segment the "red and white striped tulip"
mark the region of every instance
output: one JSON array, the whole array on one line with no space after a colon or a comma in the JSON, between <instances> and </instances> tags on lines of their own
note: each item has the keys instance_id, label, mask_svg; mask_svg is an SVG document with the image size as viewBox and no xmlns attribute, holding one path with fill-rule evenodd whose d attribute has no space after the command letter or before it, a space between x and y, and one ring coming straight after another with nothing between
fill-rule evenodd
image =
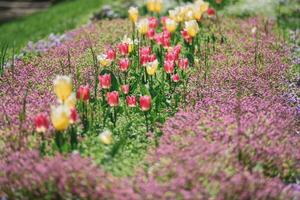
<instances>
[{"instance_id":1,"label":"red and white striped tulip","mask_svg":"<svg viewBox=\"0 0 300 200\"><path fill-rule=\"evenodd\" d=\"M42 133L46 132L49 127L49 121L47 115L43 114L38 114L35 118L34 120L35 126L36 131Z\"/></svg>"},{"instance_id":2,"label":"red and white striped tulip","mask_svg":"<svg viewBox=\"0 0 300 200\"><path fill-rule=\"evenodd\" d=\"M129 92L130 88L129 84L125 84L121 86L121 91L125 94L127 95Z\"/></svg>"},{"instance_id":3,"label":"red and white striped tulip","mask_svg":"<svg viewBox=\"0 0 300 200\"><path fill-rule=\"evenodd\" d=\"M170 74L174 72L174 62L172 61L165 61L164 64L164 68L167 74Z\"/></svg>"},{"instance_id":4,"label":"red and white striped tulip","mask_svg":"<svg viewBox=\"0 0 300 200\"><path fill-rule=\"evenodd\" d=\"M136 107L136 97L134 96L127 96L126 98L126 102L129 108L130 107Z\"/></svg>"},{"instance_id":5,"label":"red and white striped tulip","mask_svg":"<svg viewBox=\"0 0 300 200\"><path fill-rule=\"evenodd\" d=\"M128 58L123 58L121 59L120 59L119 63L119 67L120 71L125 72L128 70L130 62Z\"/></svg>"},{"instance_id":6,"label":"red and white striped tulip","mask_svg":"<svg viewBox=\"0 0 300 200\"><path fill-rule=\"evenodd\" d=\"M112 107L118 106L119 104L119 93L116 91L111 91L113 92L108 92L107 95L107 100L108 104Z\"/></svg>"},{"instance_id":7,"label":"red and white striped tulip","mask_svg":"<svg viewBox=\"0 0 300 200\"><path fill-rule=\"evenodd\" d=\"M109 74L102 74L104 75L99 75L98 79L99 78L100 85L103 89L107 89L111 87L111 75Z\"/></svg>"}]
</instances>

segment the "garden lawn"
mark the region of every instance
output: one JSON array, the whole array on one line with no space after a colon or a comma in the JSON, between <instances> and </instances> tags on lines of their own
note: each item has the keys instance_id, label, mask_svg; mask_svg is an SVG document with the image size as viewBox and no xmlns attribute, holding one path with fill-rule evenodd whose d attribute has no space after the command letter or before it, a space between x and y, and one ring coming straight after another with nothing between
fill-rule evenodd
<instances>
[{"instance_id":1,"label":"garden lawn","mask_svg":"<svg viewBox=\"0 0 300 200\"><path fill-rule=\"evenodd\" d=\"M51 33L60 34L86 23L93 12L100 9L103 4L110 1L104 0L74 0L72 1L65 1L61 3L55 5L46 10L8 22L0 25L0 44L8 43L10 47L14 46L17 54L29 41L35 41L42 39L47 36Z\"/></svg>"}]
</instances>

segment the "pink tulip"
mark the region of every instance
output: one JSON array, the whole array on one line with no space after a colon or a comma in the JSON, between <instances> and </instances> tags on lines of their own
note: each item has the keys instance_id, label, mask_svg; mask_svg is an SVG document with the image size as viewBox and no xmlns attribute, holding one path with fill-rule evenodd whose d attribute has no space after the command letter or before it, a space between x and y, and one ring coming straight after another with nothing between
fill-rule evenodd
<instances>
[{"instance_id":1,"label":"pink tulip","mask_svg":"<svg viewBox=\"0 0 300 200\"><path fill-rule=\"evenodd\" d=\"M119 67L120 71L125 72L128 70L129 66L129 59L127 58L122 58L124 59L120 59L119 63Z\"/></svg>"},{"instance_id":2,"label":"pink tulip","mask_svg":"<svg viewBox=\"0 0 300 200\"><path fill-rule=\"evenodd\" d=\"M38 114L35 118L34 120L35 126L36 131L39 132L46 132L46 131L49 127L49 121L47 117L47 115L43 114Z\"/></svg>"},{"instance_id":3,"label":"pink tulip","mask_svg":"<svg viewBox=\"0 0 300 200\"><path fill-rule=\"evenodd\" d=\"M151 47L144 47L140 48L140 55L147 55L151 54Z\"/></svg>"},{"instance_id":4,"label":"pink tulip","mask_svg":"<svg viewBox=\"0 0 300 200\"><path fill-rule=\"evenodd\" d=\"M174 74L172 77L173 82L175 82L175 83L179 81L179 79L180 79L178 74Z\"/></svg>"},{"instance_id":5,"label":"pink tulip","mask_svg":"<svg viewBox=\"0 0 300 200\"><path fill-rule=\"evenodd\" d=\"M113 48L109 48L106 53L108 59L113 60L116 58L116 52Z\"/></svg>"},{"instance_id":6,"label":"pink tulip","mask_svg":"<svg viewBox=\"0 0 300 200\"><path fill-rule=\"evenodd\" d=\"M182 58L178 60L178 65L179 69L184 70L186 70L188 67L188 63L189 65L188 60L187 58Z\"/></svg>"},{"instance_id":7,"label":"pink tulip","mask_svg":"<svg viewBox=\"0 0 300 200\"><path fill-rule=\"evenodd\" d=\"M90 95L89 92L89 85L84 86L82 85L81 85L78 90L77 93L77 99L79 99L85 101L89 100Z\"/></svg>"},{"instance_id":8,"label":"pink tulip","mask_svg":"<svg viewBox=\"0 0 300 200\"><path fill-rule=\"evenodd\" d=\"M99 78L100 85L103 89L107 89L111 87L111 75L109 74L105 74L103 75L99 75L98 80Z\"/></svg>"},{"instance_id":9,"label":"pink tulip","mask_svg":"<svg viewBox=\"0 0 300 200\"><path fill-rule=\"evenodd\" d=\"M207 13L209 16L214 16L216 13L216 11L212 8L208 8Z\"/></svg>"},{"instance_id":10,"label":"pink tulip","mask_svg":"<svg viewBox=\"0 0 300 200\"><path fill-rule=\"evenodd\" d=\"M153 39L154 39L155 34L155 30L151 28L150 28L147 33L147 37L152 40Z\"/></svg>"},{"instance_id":11,"label":"pink tulip","mask_svg":"<svg viewBox=\"0 0 300 200\"><path fill-rule=\"evenodd\" d=\"M153 29L157 28L158 24L158 22L157 18L153 17L150 17L148 18L149 28Z\"/></svg>"},{"instance_id":12,"label":"pink tulip","mask_svg":"<svg viewBox=\"0 0 300 200\"><path fill-rule=\"evenodd\" d=\"M134 96L127 96L126 99L127 105L130 107L136 107L136 97Z\"/></svg>"},{"instance_id":13,"label":"pink tulip","mask_svg":"<svg viewBox=\"0 0 300 200\"><path fill-rule=\"evenodd\" d=\"M165 61L164 64L164 68L167 74L173 73L174 71L174 62L172 61Z\"/></svg>"},{"instance_id":14,"label":"pink tulip","mask_svg":"<svg viewBox=\"0 0 300 200\"><path fill-rule=\"evenodd\" d=\"M151 106L151 97L146 95L147 96L141 96L140 99L140 106L142 111L146 111L150 110Z\"/></svg>"},{"instance_id":15,"label":"pink tulip","mask_svg":"<svg viewBox=\"0 0 300 200\"><path fill-rule=\"evenodd\" d=\"M119 93L116 91L111 91L113 92L108 92L107 95L107 100L108 104L112 107L118 106L119 102Z\"/></svg>"},{"instance_id":16,"label":"pink tulip","mask_svg":"<svg viewBox=\"0 0 300 200\"><path fill-rule=\"evenodd\" d=\"M127 55L129 52L129 45L126 43L120 43L120 45L119 43L117 47L121 55Z\"/></svg>"},{"instance_id":17,"label":"pink tulip","mask_svg":"<svg viewBox=\"0 0 300 200\"><path fill-rule=\"evenodd\" d=\"M123 86L122 84L121 89L124 94L128 94L130 89L130 86L127 84L124 85Z\"/></svg>"},{"instance_id":18,"label":"pink tulip","mask_svg":"<svg viewBox=\"0 0 300 200\"><path fill-rule=\"evenodd\" d=\"M72 124L77 122L79 118L78 115L76 108L72 108L70 111L70 123Z\"/></svg>"}]
</instances>

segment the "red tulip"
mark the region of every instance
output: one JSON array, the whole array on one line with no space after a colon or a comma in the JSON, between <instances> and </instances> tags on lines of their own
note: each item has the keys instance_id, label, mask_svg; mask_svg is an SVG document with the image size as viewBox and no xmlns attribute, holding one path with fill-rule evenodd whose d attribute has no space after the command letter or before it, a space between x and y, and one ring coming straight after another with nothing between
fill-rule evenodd
<instances>
[{"instance_id":1,"label":"red tulip","mask_svg":"<svg viewBox=\"0 0 300 200\"><path fill-rule=\"evenodd\" d=\"M181 33L183 37L186 42L191 43L193 38L190 36L189 35L186 29L185 28L182 32L181 30Z\"/></svg>"},{"instance_id":2,"label":"red tulip","mask_svg":"<svg viewBox=\"0 0 300 200\"><path fill-rule=\"evenodd\" d=\"M155 34L155 30L151 28L150 28L147 33L147 37L152 40L153 39L154 39Z\"/></svg>"},{"instance_id":3,"label":"red tulip","mask_svg":"<svg viewBox=\"0 0 300 200\"><path fill-rule=\"evenodd\" d=\"M151 54L151 47L144 47L140 48L140 55L147 55Z\"/></svg>"},{"instance_id":4,"label":"red tulip","mask_svg":"<svg viewBox=\"0 0 300 200\"><path fill-rule=\"evenodd\" d=\"M165 61L164 64L164 68L167 74L173 73L174 71L174 62L172 61Z\"/></svg>"},{"instance_id":5,"label":"red tulip","mask_svg":"<svg viewBox=\"0 0 300 200\"><path fill-rule=\"evenodd\" d=\"M178 74L174 74L172 77L173 82L175 82L175 83L179 81L179 79L180 79Z\"/></svg>"},{"instance_id":6,"label":"red tulip","mask_svg":"<svg viewBox=\"0 0 300 200\"><path fill-rule=\"evenodd\" d=\"M126 99L127 105L130 107L136 107L136 97L134 96L127 96Z\"/></svg>"},{"instance_id":7,"label":"red tulip","mask_svg":"<svg viewBox=\"0 0 300 200\"><path fill-rule=\"evenodd\" d=\"M116 51L114 49L110 48L109 48L106 53L108 59L113 60L116 58Z\"/></svg>"},{"instance_id":8,"label":"red tulip","mask_svg":"<svg viewBox=\"0 0 300 200\"><path fill-rule=\"evenodd\" d=\"M216 13L216 11L212 8L208 8L207 13L209 16L214 16Z\"/></svg>"},{"instance_id":9,"label":"red tulip","mask_svg":"<svg viewBox=\"0 0 300 200\"><path fill-rule=\"evenodd\" d=\"M122 84L121 89L124 94L128 94L130 89L130 86L127 84L124 85L123 86Z\"/></svg>"},{"instance_id":10,"label":"red tulip","mask_svg":"<svg viewBox=\"0 0 300 200\"><path fill-rule=\"evenodd\" d=\"M148 62L152 62L156 60L156 55L154 54L152 54L148 56Z\"/></svg>"},{"instance_id":11,"label":"red tulip","mask_svg":"<svg viewBox=\"0 0 300 200\"><path fill-rule=\"evenodd\" d=\"M70 111L70 123L72 124L77 122L79 117L78 118L78 114L76 108L72 108Z\"/></svg>"},{"instance_id":12,"label":"red tulip","mask_svg":"<svg viewBox=\"0 0 300 200\"><path fill-rule=\"evenodd\" d=\"M107 89L111 87L111 75L109 74L105 74L103 75L99 75L98 79L99 78L100 85L103 89Z\"/></svg>"},{"instance_id":13,"label":"red tulip","mask_svg":"<svg viewBox=\"0 0 300 200\"><path fill-rule=\"evenodd\" d=\"M108 103L111 107L118 106L119 102L119 93L116 91L111 91L113 92L108 92L107 95L107 101Z\"/></svg>"},{"instance_id":14,"label":"red tulip","mask_svg":"<svg viewBox=\"0 0 300 200\"><path fill-rule=\"evenodd\" d=\"M162 45L165 49L166 48L170 47L170 38L165 37L164 39L163 37Z\"/></svg>"},{"instance_id":15,"label":"red tulip","mask_svg":"<svg viewBox=\"0 0 300 200\"><path fill-rule=\"evenodd\" d=\"M165 58L166 61L170 61L174 62L176 57L176 55L172 52L167 52Z\"/></svg>"},{"instance_id":16,"label":"red tulip","mask_svg":"<svg viewBox=\"0 0 300 200\"><path fill-rule=\"evenodd\" d=\"M81 85L78 90L77 93L77 99L79 99L85 101L89 100L89 85L84 86L82 85Z\"/></svg>"},{"instance_id":17,"label":"red tulip","mask_svg":"<svg viewBox=\"0 0 300 200\"><path fill-rule=\"evenodd\" d=\"M120 59L119 63L119 67L120 71L125 72L128 70L129 66L129 59L127 58L122 58L124 59Z\"/></svg>"},{"instance_id":18,"label":"red tulip","mask_svg":"<svg viewBox=\"0 0 300 200\"><path fill-rule=\"evenodd\" d=\"M46 115L44 114L40 114L36 116L34 120L35 126L37 132L46 132L46 131L49 127L49 121Z\"/></svg>"},{"instance_id":19,"label":"red tulip","mask_svg":"<svg viewBox=\"0 0 300 200\"><path fill-rule=\"evenodd\" d=\"M179 69L184 70L186 70L188 67L188 59L186 58L181 58L180 60L179 58L178 65Z\"/></svg>"},{"instance_id":20,"label":"red tulip","mask_svg":"<svg viewBox=\"0 0 300 200\"><path fill-rule=\"evenodd\" d=\"M149 28L153 29L157 28L158 24L158 20L154 17L149 17L148 20Z\"/></svg>"},{"instance_id":21,"label":"red tulip","mask_svg":"<svg viewBox=\"0 0 300 200\"><path fill-rule=\"evenodd\" d=\"M144 65L145 64L148 62L149 62L149 55L140 55L140 64Z\"/></svg>"},{"instance_id":22,"label":"red tulip","mask_svg":"<svg viewBox=\"0 0 300 200\"><path fill-rule=\"evenodd\" d=\"M173 52L175 56L175 60L177 60L181 51L181 45L179 44L175 46L173 50Z\"/></svg>"},{"instance_id":23,"label":"red tulip","mask_svg":"<svg viewBox=\"0 0 300 200\"><path fill-rule=\"evenodd\" d=\"M151 97L146 95L147 96L141 96L140 99L140 106L142 111L146 111L150 110L151 106Z\"/></svg>"},{"instance_id":24,"label":"red tulip","mask_svg":"<svg viewBox=\"0 0 300 200\"><path fill-rule=\"evenodd\" d=\"M164 30L162 33L163 37L166 38L171 38L171 34L168 30Z\"/></svg>"},{"instance_id":25,"label":"red tulip","mask_svg":"<svg viewBox=\"0 0 300 200\"><path fill-rule=\"evenodd\" d=\"M154 38L156 42L158 45L162 45L163 41L163 37L162 34L155 34Z\"/></svg>"},{"instance_id":26,"label":"red tulip","mask_svg":"<svg viewBox=\"0 0 300 200\"><path fill-rule=\"evenodd\" d=\"M117 47L121 55L127 55L129 52L129 45L126 43L120 43L120 45L119 43Z\"/></svg>"}]
</instances>

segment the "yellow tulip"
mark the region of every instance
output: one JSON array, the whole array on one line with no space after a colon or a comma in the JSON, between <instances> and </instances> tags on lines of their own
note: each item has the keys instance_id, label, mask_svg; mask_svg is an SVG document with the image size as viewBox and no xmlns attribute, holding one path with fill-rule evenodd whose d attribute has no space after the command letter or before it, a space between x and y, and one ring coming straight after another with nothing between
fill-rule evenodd
<instances>
[{"instance_id":1,"label":"yellow tulip","mask_svg":"<svg viewBox=\"0 0 300 200\"><path fill-rule=\"evenodd\" d=\"M148 63L147 62L146 68L147 74L151 76L155 74L157 70L158 65L158 61L156 59L155 61Z\"/></svg>"},{"instance_id":2,"label":"yellow tulip","mask_svg":"<svg viewBox=\"0 0 300 200\"><path fill-rule=\"evenodd\" d=\"M161 12L163 5L163 4L162 0L157 0L155 1L154 12L159 13Z\"/></svg>"},{"instance_id":3,"label":"yellow tulip","mask_svg":"<svg viewBox=\"0 0 300 200\"><path fill-rule=\"evenodd\" d=\"M194 18L194 19L198 21L201 20L202 16L203 13L199 11L197 10L199 9L195 9L193 10Z\"/></svg>"},{"instance_id":4,"label":"yellow tulip","mask_svg":"<svg viewBox=\"0 0 300 200\"><path fill-rule=\"evenodd\" d=\"M108 130L106 130L100 134L99 137L100 141L105 144L108 145L112 143L112 132Z\"/></svg>"},{"instance_id":5,"label":"yellow tulip","mask_svg":"<svg viewBox=\"0 0 300 200\"><path fill-rule=\"evenodd\" d=\"M196 21L195 20L191 20L187 22L185 22L185 29L186 29L189 36L193 37L197 36L196 35L199 31L199 27Z\"/></svg>"},{"instance_id":6,"label":"yellow tulip","mask_svg":"<svg viewBox=\"0 0 300 200\"><path fill-rule=\"evenodd\" d=\"M149 26L149 24L148 19L141 19L137 24L137 28L140 34L144 35L148 32Z\"/></svg>"},{"instance_id":7,"label":"yellow tulip","mask_svg":"<svg viewBox=\"0 0 300 200\"><path fill-rule=\"evenodd\" d=\"M194 12L192 10L188 10L185 14L185 15L184 17L186 21L189 21L194 19Z\"/></svg>"},{"instance_id":8,"label":"yellow tulip","mask_svg":"<svg viewBox=\"0 0 300 200\"><path fill-rule=\"evenodd\" d=\"M155 0L147 0L146 4L147 8L148 11L153 12L155 11Z\"/></svg>"},{"instance_id":9,"label":"yellow tulip","mask_svg":"<svg viewBox=\"0 0 300 200\"><path fill-rule=\"evenodd\" d=\"M57 76L54 81L53 83L54 87L54 91L60 101L64 102L70 95L72 91L72 82L70 77L68 76Z\"/></svg>"},{"instance_id":10,"label":"yellow tulip","mask_svg":"<svg viewBox=\"0 0 300 200\"><path fill-rule=\"evenodd\" d=\"M137 22L139 13L137 8L135 7L130 7L128 11L130 21L133 23L136 23Z\"/></svg>"},{"instance_id":11,"label":"yellow tulip","mask_svg":"<svg viewBox=\"0 0 300 200\"><path fill-rule=\"evenodd\" d=\"M171 31L171 33L175 31L177 27L177 22L172 19L168 18L166 21L166 28L170 33Z\"/></svg>"},{"instance_id":12,"label":"yellow tulip","mask_svg":"<svg viewBox=\"0 0 300 200\"><path fill-rule=\"evenodd\" d=\"M69 107L63 104L60 105L56 107L51 107L51 121L55 129L59 131L63 131L67 129L70 123L70 111Z\"/></svg>"},{"instance_id":13,"label":"yellow tulip","mask_svg":"<svg viewBox=\"0 0 300 200\"><path fill-rule=\"evenodd\" d=\"M203 13L207 11L209 7L209 3L205 2L204 1L201 5L200 3L200 11Z\"/></svg>"},{"instance_id":14,"label":"yellow tulip","mask_svg":"<svg viewBox=\"0 0 300 200\"><path fill-rule=\"evenodd\" d=\"M100 54L102 55L98 55L97 57L98 63L99 61L100 66L105 67L109 66L111 64L111 60L107 58L107 55L105 54Z\"/></svg>"},{"instance_id":15,"label":"yellow tulip","mask_svg":"<svg viewBox=\"0 0 300 200\"><path fill-rule=\"evenodd\" d=\"M65 103L70 109L73 108L75 108L76 104L76 97L75 93L73 93L66 99Z\"/></svg>"}]
</instances>

